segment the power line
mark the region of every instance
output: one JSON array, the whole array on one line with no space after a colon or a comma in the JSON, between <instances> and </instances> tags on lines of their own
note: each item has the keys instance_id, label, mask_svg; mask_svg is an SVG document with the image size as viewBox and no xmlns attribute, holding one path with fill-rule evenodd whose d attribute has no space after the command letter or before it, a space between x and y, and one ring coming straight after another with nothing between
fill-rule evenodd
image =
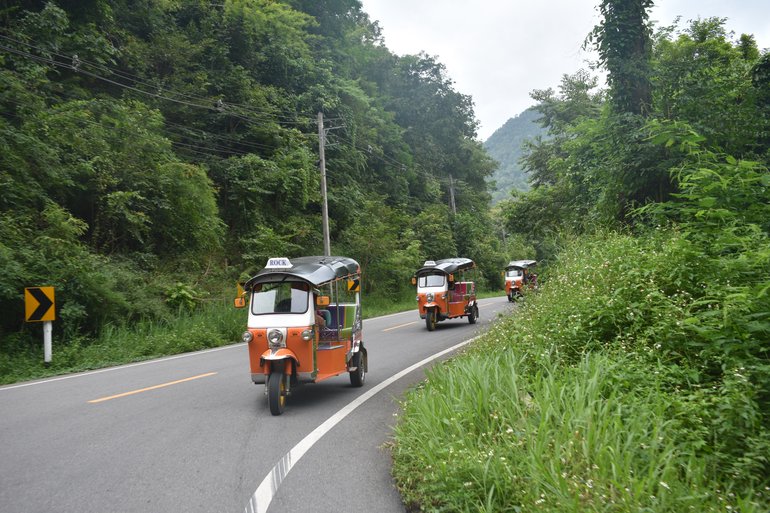
<instances>
[{"instance_id":1,"label":"power line","mask_svg":"<svg viewBox=\"0 0 770 513\"><path fill-rule=\"evenodd\" d=\"M313 120L309 117L297 119L279 116L273 112L261 111L250 106L225 102L221 100L214 102L210 99L179 92L160 85L147 82L136 76L120 70L79 58L76 54L70 55L49 51L34 45L0 33L0 38L36 50L41 53L52 55L64 60L65 62L38 55L5 45L0 45L0 49L53 66L70 70L150 97L157 98L193 107L221 112L228 109L237 108L247 111L250 115L244 119L248 121L261 123L268 121L283 125L312 126ZM106 71L119 78L130 81L134 85L126 84L87 70L83 69L83 65L87 65L98 70ZM139 85L155 90L148 91L135 86ZM239 117L234 111L229 114Z\"/></svg>"},{"instance_id":2,"label":"power line","mask_svg":"<svg viewBox=\"0 0 770 513\"><path fill-rule=\"evenodd\" d=\"M144 81L136 76L79 58L75 55L71 56L54 52L49 52L37 46L0 34L0 38L32 48L42 53L48 53L64 59L69 59L71 62L62 62L1 44L0 49L27 58L56 67L67 69L146 96L160 99L204 110L222 112L232 117L251 123L261 124L265 121L258 116L274 116L273 114L259 111L242 105L225 103L220 100L212 105L207 105L184 100L161 94L162 91L195 101L210 101L209 99L188 95L160 86L156 86L156 92L150 92L143 89L119 82L92 72L81 69L83 64L106 70L122 78L130 80L135 84L153 87L154 85ZM370 144L365 150L347 137L338 134L339 139L343 140L350 146L386 164L394 167L403 172L407 170L407 166L384 153L374 153ZM452 185L450 179L429 173L416 166L410 167L411 171L450 186ZM305 121L279 121L272 117L268 121L274 122L279 125L284 123L308 126L313 121L309 118ZM224 110L230 107L239 107L256 114L256 118L251 116ZM263 145L230 140L232 142L262 149L274 149ZM178 146L201 149L201 147L178 142ZM228 148L227 152L234 154L244 154L248 153ZM311 135L300 132L298 135L310 141ZM339 116L338 118L328 118L328 120L345 120ZM332 128L345 128L341 126ZM222 137L210 134L214 137Z\"/></svg>"},{"instance_id":3,"label":"power line","mask_svg":"<svg viewBox=\"0 0 770 513\"><path fill-rule=\"evenodd\" d=\"M240 150L233 148L229 148L214 144L207 148L203 146L177 141L170 137L168 132L174 133L164 126L160 128L164 132L163 134L173 146L184 148L195 153L208 156L235 155L248 155L253 153L251 152ZM102 128L113 128L105 124L91 119L82 118L78 118L77 122L79 123ZM3 116L17 119L24 122L26 119L16 114L8 113L4 113ZM6 101L6 103L11 103L17 105L24 105L14 101ZM213 148L219 155L212 152Z\"/></svg>"}]
</instances>

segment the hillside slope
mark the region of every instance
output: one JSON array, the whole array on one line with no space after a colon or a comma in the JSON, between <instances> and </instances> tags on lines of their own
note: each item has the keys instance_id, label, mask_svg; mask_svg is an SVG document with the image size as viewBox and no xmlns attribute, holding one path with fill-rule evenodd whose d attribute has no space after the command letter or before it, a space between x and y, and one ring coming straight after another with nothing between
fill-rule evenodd
<instances>
[{"instance_id":1,"label":"hillside slope","mask_svg":"<svg viewBox=\"0 0 770 513\"><path fill-rule=\"evenodd\" d=\"M533 139L539 135L544 135L545 131L536 121L539 115L534 109L528 109L517 116L509 119L503 126L498 129L484 142L484 146L490 156L500 164L491 179L496 183L496 187L492 190L492 202L496 203L508 197L511 190L515 189L524 191L529 189L526 175L519 161L523 153L522 145L526 140Z\"/></svg>"}]
</instances>

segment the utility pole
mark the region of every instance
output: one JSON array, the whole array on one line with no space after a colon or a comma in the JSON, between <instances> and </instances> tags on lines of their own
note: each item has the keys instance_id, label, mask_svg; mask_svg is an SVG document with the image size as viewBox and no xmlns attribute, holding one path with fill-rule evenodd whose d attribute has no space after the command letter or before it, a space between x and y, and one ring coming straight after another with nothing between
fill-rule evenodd
<instances>
[{"instance_id":1,"label":"utility pole","mask_svg":"<svg viewBox=\"0 0 770 513\"><path fill-rule=\"evenodd\" d=\"M453 214L456 214L455 196L454 191L454 187L452 175L450 173L449 178L450 205L449 205L451 210Z\"/></svg>"},{"instance_id":2,"label":"utility pole","mask_svg":"<svg viewBox=\"0 0 770 513\"><path fill-rule=\"evenodd\" d=\"M318 116L319 155L319 163L321 175L322 210L322 218L324 245L324 255L331 257L328 212L326 176L325 161L325 134L323 122L323 113L319 111Z\"/></svg>"}]
</instances>

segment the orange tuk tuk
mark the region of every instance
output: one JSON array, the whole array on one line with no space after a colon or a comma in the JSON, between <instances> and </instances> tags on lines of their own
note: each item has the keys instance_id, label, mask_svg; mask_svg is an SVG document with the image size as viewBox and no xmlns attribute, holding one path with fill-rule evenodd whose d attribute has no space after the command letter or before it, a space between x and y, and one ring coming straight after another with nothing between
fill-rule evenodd
<instances>
[{"instance_id":1,"label":"orange tuk tuk","mask_svg":"<svg viewBox=\"0 0 770 513\"><path fill-rule=\"evenodd\" d=\"M417 288L418 311L421 319L425 320L428 331L434 331L437 323L444 320L462 317L467 317L470 324L475 324L479 314L478 306L476 298L476 289L474 281L464 281L460 279L463 273L475 268L475 264L472 260L465 258L455 258L435 261L426 261L413 277L412 282Z\"/></svg>"},{"instance_id":2,"label":"orange tuk tuk","mask_svg":"<svg viewBox=\"0 0 770 513\"><path fill-rule=\"evenodd\" d=\"M319 382L348 372L351 385L358 387L363 386L368 368L367 352L363 343L360 298L360 266L355 260L345 257L310 256L295 258L270 258L263 269L245 283L243 296L236 299L236 307L244 307L249 298L247 329L242 338L248 345L252 381L256 384L264 384L270 410L273 415L281 415L293 388L302 383Z\"/></svg>"},{"instance_id":3,"label":"orange tuk tuk","mask_svg":"<svg viewBox=\"0 0 770 513\"><path fill-rule=\"evenodd\" d=\"M538 263L534 260L517 260L515 261L510 261L506 267L504 272L505 280L505 289L508 300L512 302L522 295L522 290L524 286L533 287L535 283L536 277L532 270Z\"/></svg>"}]
</instances>

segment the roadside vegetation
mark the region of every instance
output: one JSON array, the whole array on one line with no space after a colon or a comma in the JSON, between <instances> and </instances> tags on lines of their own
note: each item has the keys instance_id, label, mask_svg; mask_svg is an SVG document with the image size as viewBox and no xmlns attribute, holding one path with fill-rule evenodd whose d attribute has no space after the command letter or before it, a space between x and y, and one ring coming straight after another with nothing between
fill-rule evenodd
<instances>
[{"instance_id":1,"label":"roadside vegetation","mask_svg":"<svg viewBox=\"0 0 770 513\"><path fill-rule=\"evenodd\" d=\"M609 73L609 91L593 93L596 83L585 71L565 77L559 95L551 90L533 92L550 138L531 143L525 162L533 189L502 205L510 227L519 227L549 265L539 273L540 291L528 294L517 310L461 355L429 371L427 380L408 394L394 435L394 476L411 511L438 512L612 511L617 512L762 512L770 510L770 180L769 164L770 54L760 54L747 34L732 42L719 18L695 20L687 28L662 27L654 34L644 20L651 1L600 1L603 20L591 36Z\"/></svg>"},{"instance_id":2,"label":"roadside vegetation","mask_svg":"<svg viewBox=\"0 0 770 513\"><path fill-rule=\"evenodd\" d=\"M193 311L179 311L165 319L144 319L128 324L106 324L96 336L71 338L64 343L54 339L52 362L47 366L42 360L42 329L36 330L39 337L35 345L19 342L17 347L11 347L0 354L0 384L5 384L74 372L90 370L231 344L239 341L245 324L245 314L243 310L236 310L232 305L232 298L208 301Z\"/></svg>"},{"instance_id":3,"label":"roadside vegetation","mask_svg":"<svg viewBox=\"0 0 770 513\"><path fill-rule=\"evenodd\" d=\"M768 298L758 293L754 280L763 274L765 286L770 282L766 265L755 259L752 278L736 278L733 259L705 258L699 248L678 230L657 230L640 237L628 234L604 233L570 241L548 271L540 292L528 294L514 315L502 320L481 340L463 354L429 372L427 380L407 396L395 434L394 475L407 502L419 511L671 511L766 511L770 505L767 458L769 441L766 354ZM752 257L759 257L766 244L755 241Z\"/></svg>"}]
</instances>

